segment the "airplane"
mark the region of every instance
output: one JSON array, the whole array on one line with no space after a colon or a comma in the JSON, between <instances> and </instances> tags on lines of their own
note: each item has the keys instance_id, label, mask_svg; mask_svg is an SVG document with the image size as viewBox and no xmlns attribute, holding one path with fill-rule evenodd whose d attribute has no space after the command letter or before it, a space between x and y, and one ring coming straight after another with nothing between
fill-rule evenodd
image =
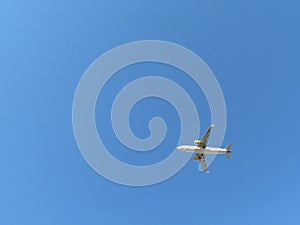
<instances>
[{"instance_id":1,"label":"airplane","mask_svg":"<svg viewBox=\"0 0 300 225\"><path fill-rule=\"evenodd\" d=\"M193 152L197 154L192 158L195 160L199 160L204 171L207 173L209 172L206 165L205 156L207 154L226 154L227 159L230 159L231 147L231 143L225 148L208 147L207 144L211 131L214 126L214 124L212 124L208 129L204 135L201 140L195 140L194 143L196 145L182 145L177 147L178 150L186 152Z\"/></svg>"}]
</instances>

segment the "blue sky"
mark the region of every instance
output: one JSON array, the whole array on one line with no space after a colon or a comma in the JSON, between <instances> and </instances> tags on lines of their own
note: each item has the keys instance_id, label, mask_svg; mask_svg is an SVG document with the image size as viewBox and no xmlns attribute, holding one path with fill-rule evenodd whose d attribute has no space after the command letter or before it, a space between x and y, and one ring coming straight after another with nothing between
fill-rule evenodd
<instances>
[{"instance_id":1,"label":"blue sky","mask_svg":"<svg viewBox=\"0 0 300 225\"><path fill-rule=\"evenodd\" d=\"M0 213L0 224L90 224L131 224L153 225L158 224L206 224L296 224L300 222L299 212L300 204L299 157L299 94L300 4L296 1L191 1L187 3L171 1L133 1L54 1L50 3L39 1L1 1L0 6L0 98L1 102ZM209 174L198 173L198 163L191 160L176 176L162 183L146 187L127 187L110 182L93 171L83 159L75 141L72 128L72 105L76 86L87 67L100 55L121 44L146 39L154 39L174 42L190 49L204 59L216 76L222 88L227 106L227 129L223 144L233 141L232 161L228 161L224 156L218 156L211 166ZM199 103L206 106L201 116L201 134L210 122L208 108L203 95L199 94ZM165 157L165 153L157 151L146 163ZM133 123L133 130L140 136L147 135L141 127ZM178 137L176 126L172 128L167 138ZM134 112L142 120L143 107L137 107ZM133 155L123 153L120 157L131 162ZM162 107L160 113L165 116L168 106ZM160 106L159 100L152 99L153 105ZM156 114L148 107L149 115ZM101 121L101 109L98 116L97 120ZM156 66L154 71L159 72L160 67ZM116 143L113 137L108 143ZM101 130L107 127L97 127Z\"/></svg>"}]
</instances>

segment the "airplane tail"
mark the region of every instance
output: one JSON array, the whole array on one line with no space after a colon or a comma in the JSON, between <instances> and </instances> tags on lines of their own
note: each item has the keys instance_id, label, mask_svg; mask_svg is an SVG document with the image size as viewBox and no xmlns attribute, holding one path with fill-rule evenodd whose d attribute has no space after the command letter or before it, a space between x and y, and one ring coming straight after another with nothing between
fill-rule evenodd
<instances>
[{"instance_id":1,"label":"airplane tail","mask_svg":"<svg viewBox=\"0 0 300 225\"><path fill-rule=\"evenodd\" d=\"M229 144L228 145L225 149L227 150L226 155L227 159L230 159L231 147L232 144L231 143Z\"/></svg>"}]
</instances>

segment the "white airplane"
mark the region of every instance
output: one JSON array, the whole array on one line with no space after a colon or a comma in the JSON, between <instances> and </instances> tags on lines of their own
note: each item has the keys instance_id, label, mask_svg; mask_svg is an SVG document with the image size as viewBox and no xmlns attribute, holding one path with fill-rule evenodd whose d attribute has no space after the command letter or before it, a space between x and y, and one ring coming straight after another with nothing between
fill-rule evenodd
<instances>
[{"instance_id":1,"label":"white airplane","mask_svg":"<svg viewBox=\"0 0 300 225\"><path fill-rule=\"evenodd\" d=\"M210 135L212 127L215 125L213 123L208 129L204 135L201 140L195 140L194 143L196 145L182 145L177 147L177 149L186 152L192 152L196 153L196 157L195 155L193 159L195 160L199 160L204 171L208 173L209 172L206 165L205 159L205 155L208 154L226 154L226 158L230 159L231 147L231 143L225 148L207 147L207 145L206 145Z\"/></svg>"}]
</instances>

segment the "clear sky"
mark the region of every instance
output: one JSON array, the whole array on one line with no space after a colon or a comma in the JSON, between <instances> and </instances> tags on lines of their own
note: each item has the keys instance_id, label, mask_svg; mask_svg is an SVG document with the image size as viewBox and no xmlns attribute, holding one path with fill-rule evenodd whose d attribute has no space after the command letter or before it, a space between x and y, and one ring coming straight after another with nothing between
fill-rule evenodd
<instances>
[{"instance_id":1,"label":"clear sky","mask_svg":"<svg viewBox=\"0 0 300 225\"><path fill-rule=\"evenodd\" d=\"M0 224L7 225L36 224L43 225L64 224L77 225L116 224L135 225L170 224L174 225L261 224L299 224L300 194L299 103L300 4L297 0L279 1L191 1L187 2L165 1L37 1L0 1L0 110L1 114L0 201ZM232 158L229 162L225 156L218 156L211 166L209 174L198 173L198 163L192 160L176 175L164 182L146 187L129 187L110 182L93 171L84 160L76 144L72 128L72 105L76 86L87 67L100 55L121 44L146 39L155 39L173 42L189 48L203 59L213 71L223 90L227 108L227 127L223 146L232 141ZM140 107L133 108L133 116L137 115L132 128L137 135L143 137L148 135L144 125L143 114L152 115L156 113L141 103ZM141 163L131 152L118 153L118 149L112 149L112 154L125 161L138 164L151 163L167 156L166 152L158 150ZM208 107L203 96L199 95L199 104L204 106L201 116L201 134L210 123ZM171 127L168 131L168 144L178 138L178 121L169 121ZM167 117L169 108L157 99L152 99L152 103L160 109L159 114ZM100 100L97 106L97 121L103 120ZM117 144L117 140L112 137L106 144ZM111 129L107 127L97 127L99 132ZM155 70L158 74L161 68L156 65ZM152 70L148 64L143 68Z\"/></svg>"}]
</instances>

